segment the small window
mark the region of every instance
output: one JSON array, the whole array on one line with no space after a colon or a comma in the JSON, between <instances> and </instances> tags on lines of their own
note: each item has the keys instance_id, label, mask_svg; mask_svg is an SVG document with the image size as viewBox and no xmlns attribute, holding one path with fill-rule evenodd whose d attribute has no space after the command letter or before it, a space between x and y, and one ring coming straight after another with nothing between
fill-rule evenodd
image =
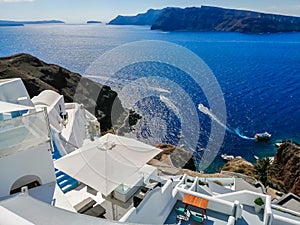
<instances>
[{"instance_id":1,"label":"small window","mask_svg":"<svg viewBox=\"0 0 300 225\"><path fill-rule=\"evenodd\" d=\"M12 186L10 193L11 194L13 194L21 192L21 188L25 186L29 187L27 188L29 189L37 187L41 185L40 179L36 176L32 175L29 175L19 178L17 181L16 180Z\"/></svg>"}]
</instances>

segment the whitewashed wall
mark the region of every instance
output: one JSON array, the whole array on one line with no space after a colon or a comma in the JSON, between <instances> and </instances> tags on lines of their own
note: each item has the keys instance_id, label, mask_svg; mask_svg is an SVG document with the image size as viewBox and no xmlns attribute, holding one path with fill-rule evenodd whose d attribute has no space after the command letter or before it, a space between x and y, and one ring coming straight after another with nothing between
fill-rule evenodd
<instances>
[{"instance_id":1,"label":"whitewashed wall","mask_svg":"<svg viewBox=\"0 0 300 225\"><path fill-rule=\"evenodd\" d=\"M12 187L15 182L19 179L25 176L32 175L37 176L41 182L41 185L53 182L55 182L55 176L53 163L51 155L50 144L49 142L38 146L27 150L23 150L11 155L5 156L0 158L0 183L1 181L0 190L0 197L9 195Z\"/></svg>"}]
</instances>

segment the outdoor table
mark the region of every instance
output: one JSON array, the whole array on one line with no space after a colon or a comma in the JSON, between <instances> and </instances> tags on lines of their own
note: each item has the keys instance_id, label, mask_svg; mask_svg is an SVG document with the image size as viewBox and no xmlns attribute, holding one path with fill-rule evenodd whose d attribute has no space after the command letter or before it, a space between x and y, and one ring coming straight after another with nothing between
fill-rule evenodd
<instances>
[{"instance_id":1,"label":"outdoor table","mask_svg":"<svg viewBox=\"0 0 300 225\"><path fill-rule=\"evenodd\" d=\"M203 215L206 215L206 211L208 203L208 200L203 198L197 197L190 194L185 194L184 198L183 198L182 202L188 205L190 205L200 208L202 211Z\"/></svg>"}]
</instances>

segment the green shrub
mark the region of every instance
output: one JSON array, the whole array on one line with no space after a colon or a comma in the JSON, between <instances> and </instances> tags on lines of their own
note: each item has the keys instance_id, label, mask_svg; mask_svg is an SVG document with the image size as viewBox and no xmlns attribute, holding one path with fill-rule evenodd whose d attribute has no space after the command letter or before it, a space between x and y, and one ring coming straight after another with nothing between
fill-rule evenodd
<instances>
[{"instance_id":1,"label":"green shrub","mask_svg":"<svg viewBox=\"0 0 300 225\"><path fill-rule=\"evenodd\" d=\"M254 201L254 203L260 206L262 206L264 203L263 199L259 197L260 198L256 198Z\"/></svg>"}]
</instances>

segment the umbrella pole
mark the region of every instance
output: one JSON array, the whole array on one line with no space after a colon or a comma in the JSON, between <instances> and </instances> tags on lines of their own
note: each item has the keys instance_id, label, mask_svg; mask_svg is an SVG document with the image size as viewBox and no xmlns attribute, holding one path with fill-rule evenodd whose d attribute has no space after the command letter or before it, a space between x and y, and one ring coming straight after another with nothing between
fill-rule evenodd
<instances>
[{"instance_id":1,"label":"umbrella pole","mask_svg":"<svg viewBox=\"0 0 300 225\"><path fill-rule=\"evenodd\" d=\"M112 201L112 208L113 220L117 220L117 210L116 206Z\"/></svg>"}]
</instances>

